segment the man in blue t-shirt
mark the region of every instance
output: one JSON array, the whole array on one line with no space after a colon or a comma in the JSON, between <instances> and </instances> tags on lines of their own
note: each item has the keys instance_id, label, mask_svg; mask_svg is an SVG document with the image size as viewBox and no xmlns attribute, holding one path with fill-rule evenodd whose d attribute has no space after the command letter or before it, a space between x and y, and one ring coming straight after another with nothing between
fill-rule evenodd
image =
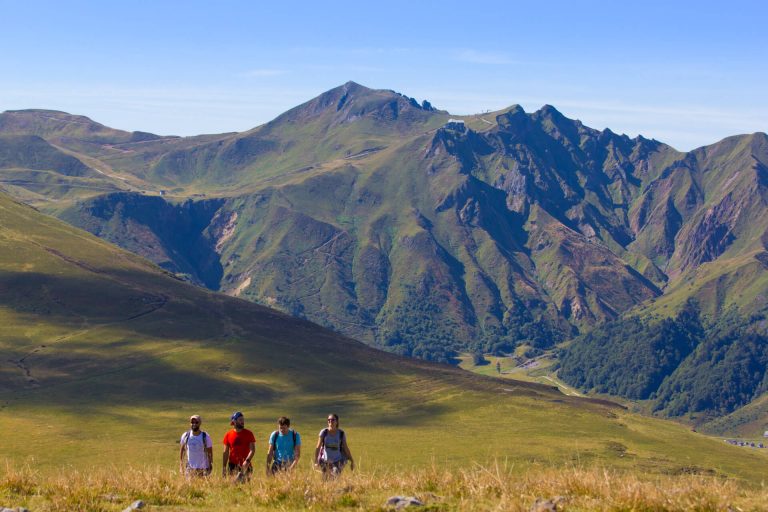
<instances>
[{"instance_id":1,"label":"man in blue t-shirt","mask_svg":"<svg viewBox=\"0 0 768 512\"><path fill-rule=\"evenodd\" d=\"M269 446L266 463L266 469L267 475L274 474L278 471L288 471L295 468L300 458L301 444L300 435L290 428L290 419L282 415L278 420L278 429L271 434L269 440Z\"/></svg>"}]
</instances>

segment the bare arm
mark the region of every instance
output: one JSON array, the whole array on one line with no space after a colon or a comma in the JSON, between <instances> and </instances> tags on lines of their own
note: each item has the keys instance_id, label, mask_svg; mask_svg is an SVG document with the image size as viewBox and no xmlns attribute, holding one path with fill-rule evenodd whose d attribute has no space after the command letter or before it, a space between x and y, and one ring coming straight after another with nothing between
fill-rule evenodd
<instances>
[{"instance_id":1,"label":"bare arm","mask_svg":"<svg viewBox=\"0 0 768 512\"><path fill-rule=\"evenodd\" d=\"M185 464L184 463L184 457L186 450L186 444L182 443L180 447L180 464L179 468L181 473L184 473Z\"/></svg>"},{"instance_id":2,"label":"bare arm","mask_svg":"<svg viewBox=\"0 0 768 512\"><path fill-rule=\"evenodd\" d=\"M247 469L250 465L251 461L255 454L255 442L250 442L249 447L249 452L242 466L243 469Z\"/></svg>"},{"instance_id":3,"label":"bare arm","mask_svg":"<svg viewBox=\"0 0 768 512\"><path fill-rule=\"evenodd\" d=\"M322 446L322 437L319 437L315 451L313 464L317 464L319 460L320 451Z\"/></svg>"},{"instance_id":4,"label":"bare arm","mask_svg":"<svg viewBox=\"0 0 768 512\"><path fill-rule=\"evenodd\" d=\"M213 467L213 451L212 447L213 446L209 447L206 446L205 451L208 462L208 465L207 472L210 473Z\"/></svg>"},{"instance_id":5,"label":"bare arm","mask_svg":"<svg viewBox=\"0 0 768 512\"><path fill-rule=\"evenodd\" d=\"M301 453L301 445L298 445L294 447L294 460L291 465L289 469L294 469L297 465L299 461Z\"/></svg>"},{"instance_id":6,"label":"bare arm","mask_svg":"<svg viewBox=\"0 0 768 512\"><path fill-rule=\"evenodd\" d=\"M270 473L271 464L273 460L274 456L274 447L270 441L266 461L266 474L269 475Z\"/></svg>"},{"instance_id":7,"label":"bare arm","mask_svg":"<svg viewBox=\"0 0 768 512\"><path fill-rule=\"evenodd\" d=\"M224 450L223 456L222 469L222 476L226 476L227 468L228 468L229 452L229 446L227 445Z\"/></svg>"},{"instance_id":8,"label":"bare arm","mask_svg":"<svg viewBox=\"0 0 768 512\"><path fill-rule=\"evenodd\" d=\"M345 435L342 439L341 444L341 448L347 459L349 460L350 464L350 470L354 471L355 467L355 465L351 452L349 448L346 440L346 436Z\"/></svg>"}]
</instances>

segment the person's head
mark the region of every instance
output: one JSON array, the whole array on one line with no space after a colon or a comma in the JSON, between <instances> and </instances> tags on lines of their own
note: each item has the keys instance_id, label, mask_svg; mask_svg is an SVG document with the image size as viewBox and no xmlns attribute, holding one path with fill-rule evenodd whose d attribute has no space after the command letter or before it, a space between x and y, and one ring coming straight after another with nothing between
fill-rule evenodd
<instances>
[{"instance_id":1,"label":"person's head","mask_svg":"<svg viewBox=\"0 0 768 512\"><path fill-rule=\"evenodd\" d=\"M197 432L200 428L202 421L200 415L192 415L189 420L190 424L190 427L192 431Z\"/></svg>"},{"instance_id":2,"label":"person's head","mask_svg":"<svg viewBox=\"0 0 768 512\"><path fill-rule=\"evenodd\" d=\"M278 419L278 423L279 431L283 434L284 434L288 433L290 426L290 419L284 416L283 416Z\"/></svg>"},{"instance_id":3,"label":"person's head","mask_svg":"<svg viewBox=\"0 0 768 512\"><path fill-rule=\"evenodd\" d=\"M334 430L338 427L339 423L339 418L338 414L332 413L327 416L327 422L328 428Z\"/></svg>"},{"instance_id":4,"label":"person's head","mask_svg":"<svg viewBox=\"0 0 768 512\"><path fill-rule=\"evenodd\" d=\"M244 416L242 412L238 411L232 414L230 423L236 430L240 430L244 428Z\"/></svg>"}]
</instances>

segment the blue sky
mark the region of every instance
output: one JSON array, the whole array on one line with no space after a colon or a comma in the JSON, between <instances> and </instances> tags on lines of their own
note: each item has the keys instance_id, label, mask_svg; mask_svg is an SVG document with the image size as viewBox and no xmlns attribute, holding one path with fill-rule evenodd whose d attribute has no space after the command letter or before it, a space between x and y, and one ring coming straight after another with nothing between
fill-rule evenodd
<instances>
[{"instance_id":1,"label":"blue sky","mask_svg":"<svg viewBox=\"0 0 768 512\"><path fill-rule=\"evenodd\" d=\"M245 130L268 121L284 111L350 79L372 88L393 89L456 114L469 114L520 104L529 112L548 104L592 127L659 139L685 151L734 134L768 130L768 30L768 3L756 1L702 2L494 1L282 2L199 1L57 2L0 0L0 71L0 109L48 108L86 115L111 127L183 135Z\"/></svg>"}]
</instances>

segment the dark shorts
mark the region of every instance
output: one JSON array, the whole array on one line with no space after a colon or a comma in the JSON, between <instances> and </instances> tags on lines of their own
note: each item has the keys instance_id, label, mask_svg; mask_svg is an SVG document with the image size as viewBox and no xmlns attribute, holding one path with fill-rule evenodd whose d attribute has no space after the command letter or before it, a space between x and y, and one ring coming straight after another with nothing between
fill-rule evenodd
<instances>
[{"instance_id":1,"label":"dark shorts","mask_svg":"<svg viewBox=\"0 0 768 512\"><path fill-rule=\"evenodd\" d=\"M281 471L289 471L292 461L273 461L270 468L271 473L274 474Z\"/></svg>"},{"instance_id":2,"label":"dark shorts","mask_svg":"<svg viewBox=\"0 0 768 512\"><path fill-rule=\"evenodd\" d=\"M334 462L320 461L319 465L322 472L327 474L336 475L340 474L346 462L345 460L341 460Z\"/></svg>"},{"instance_id":3,"label":"dark shorts","mask_svg":"<svg viewBox=\"0 0 768 512\"><path fill-rule=\"evenodd\" d=\"M242 469L241 469L240 465L230 462L229 461L228 466L229 474L234 475L234 474L243 473ZM253 467L254 466L250 465L249 466L245 471L246 474L249 475L253 472Z\"/></svg>"}]
</instances>

